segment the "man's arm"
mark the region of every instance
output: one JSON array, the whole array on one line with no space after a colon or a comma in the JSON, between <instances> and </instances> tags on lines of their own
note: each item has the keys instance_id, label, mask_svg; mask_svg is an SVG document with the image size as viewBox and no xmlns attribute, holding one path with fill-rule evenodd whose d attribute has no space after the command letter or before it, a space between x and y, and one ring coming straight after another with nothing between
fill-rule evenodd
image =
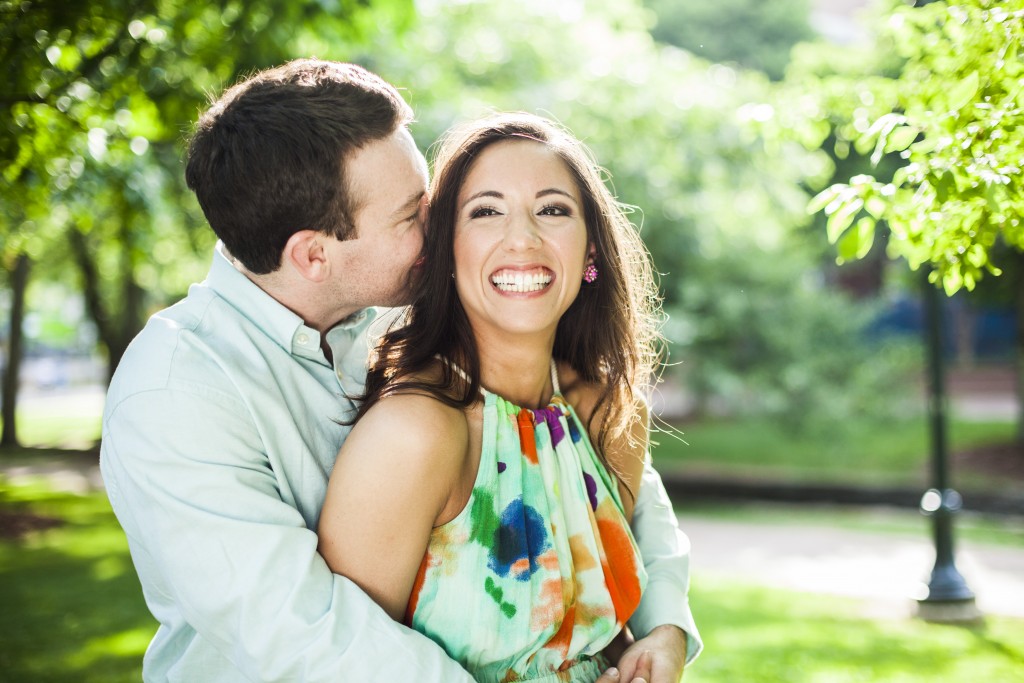
<instances>
[{"instance_id":1,"label":"man's arm","mask_svg":"<svg viewBox=\"0 0 1024 683\"><path fill-rule=\"evenodd\" d=\"M648 582L639 606L629 623L631 630L639 640L652 633L658 626L673 625L685 632L687 664L697 656L703 647L688 604L690 542L679 528L676 517L660 476L647 459L631 525L643 558L648 575Z\"/></svg>"},{"instance_id":2,"label":"man's arm","mask_svg":"<svg viewBox=\"0 0 1024 683\"><path fill-rule=\"evenodd\" d=\"M236 398L203 391L195 393L161 390L138 393L112 409L104 426L101 466L112 504L128 536L150 607L165 622L183 621L251 681L304 681L375 680L470 681L467 674L426 638L394 622L353 583L331 573L316 551L317 537L294 506L286 501L264 451L257 427L243 417ZM198 439L194 425L215 425Z\"/></svg>"}]
</instances>

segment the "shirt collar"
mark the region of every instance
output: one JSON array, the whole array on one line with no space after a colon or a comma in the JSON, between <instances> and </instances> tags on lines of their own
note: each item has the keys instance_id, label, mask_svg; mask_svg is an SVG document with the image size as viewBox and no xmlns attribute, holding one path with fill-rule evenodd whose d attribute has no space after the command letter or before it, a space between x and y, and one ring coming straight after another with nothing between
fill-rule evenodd
<instances>
[{"instance_id":1,"label":"shirt collar","mask_svg":"<svg viewBox=\"0 0 1024 683\"><path fill-rule=\"evenodd\" d=\"M306 325L300 317L268 294L234 266L225 252L223 243L218 241L205 285L217 293L262 331L284 348L290 350L292 354L326 363L326 359L320 347L320 333L315 329ZM374 309L364 309L353 314L336 325L327 332L327 338L336 366L349 351L355 339L370 323L374 317Z\"/></svg>"}]
</instances>

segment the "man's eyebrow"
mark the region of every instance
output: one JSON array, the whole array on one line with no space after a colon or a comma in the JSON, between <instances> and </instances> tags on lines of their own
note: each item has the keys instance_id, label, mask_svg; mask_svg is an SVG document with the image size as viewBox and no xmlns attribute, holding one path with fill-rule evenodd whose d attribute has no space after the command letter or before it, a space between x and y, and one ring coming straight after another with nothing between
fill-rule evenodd
<instances>
[{"instance_id":1,"label":"man's eyebrow","mask_svg":"<svg viewBox=\"0 0 1024 683\"><path fill-rule=\"evenodd\" d=\"M425 193L425 191L420 190L410 196L408 200L400 207L393 212L392 218L397 219L406 219L417 209L420 202Z\"/></svg>"}]
</instances>

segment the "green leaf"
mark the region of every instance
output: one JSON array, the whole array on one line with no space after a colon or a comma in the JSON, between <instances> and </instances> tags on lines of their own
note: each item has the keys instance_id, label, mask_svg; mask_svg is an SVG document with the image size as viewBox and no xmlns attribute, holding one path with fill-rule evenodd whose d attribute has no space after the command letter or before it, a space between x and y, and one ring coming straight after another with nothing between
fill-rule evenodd
<instances>
[{"instance_id":1,"label":"green leaf","mask_svg":"<svg viewBox=\"0 0 1024 683\"><path fill-rule=\"evenodd\" d=\"M863 206L863 202L859 197L855 197L842 204L829 218L826 226L826 230L828 238L831 243L835 244L851 224L855 216Z\"/></svg>"},{"instance_id":2,"label":"green leaf","mask_svg":"<svg viewBox=\"0 0 1024 683\"><path fill-rule=\"evenodd\" d=\"M949 111L958 111L971 102L977 93L979 88L979 75L977 71L973 72L953 86L948 92Z\"/></svg>"},{"instance_id":3,"label":"green leaf","mask_svg":"<svg viewBox=\"0 0 1024 683\"><path fill-rule=\"evenodd\" d=\"M961 289L964 283L963 278L958 265L950 267L943 275L942 284L947 296L951 296Z\"/></svg>"},{"instance_id":4,"label":"green leaf","mask_svg":"<svg viewBox=\"0 0 1024 683\"><path fill-rule=\"evenodd\" d=\"M873 194L865 199L865 208L871 216L872 216L876 219L881 219L884 215L888 207L888 203L877 195Z\"/></svg>"},{"instance_id":5,"label":"green leaf","mask_svg":"<svg viewBox=\"0 0 1024 683\"><path fill-rule=\"evenodd\" d=\"M878 136L874 151L871 156L871 161L873 165L877 165L880 161L887 143L890 134L895 127L905 123L907 117L894 113L890 113L879 118L869 129L864 137L868 139L877 134Z\"/></svg>"},{"instance_id":6,"label":"green leaf","mask_svg":"<svg viewBox=\"0 0 1024 683\"><path fill-rule=\"evenodd\" d=\"M973 244L966 252L964 257L967 262L976 268L981 268L987 263L988 259L986 251L980 244Z\"/></svg>"},{"instance_id":7,"label":"green leaf","mask_svg":"<svg viewBox=\"0 0 1024 683\"><path fill-rule=\"evenodd\" d=\"M933 151L938 145L938 138L934 136L926 136L915 142L909 147L913 153L922 154L926 154Z\"/></svg>"},{"instance_id":8,"label":"green leaf","mask_svg":"<svg viewBox=\"0 0 1024 683\"><path fill-rule=\"evenodd\" d=\"M873 243L876 223L875 219L868 217L864 217L857 221L855 229L847 231L838 242L837 248L839 259L843 262L855 259L861 259L869 253Z\"/></svg>"},{"instance_id":9,"label":"green leaf","mask_svg":"<svg viewBox=\"0 0 1024 683\"><path fill-rule=\"evenodd\" d=\"M895 152L900 152L908 148L914 141L917 137L919 133L918 129L910 126L900 126L893 129L889 135L884 148L886 153Z\"/></svg>"},{"instance_id":10,"label":"green leaf","mask_svg":"<svg viewBox=\"0 0 1024 683\"><path fill-rule=\"evenodd\" d=\"M839 185L833 185L819 193L809 201L806 210L808 214L814 214L820 212L830 203L834 200L843 186Z\"/></svg>"},{"instance_id":11,"label":"green leaf","mask_svg":"<svg viewBox=\"0 0 1024 683\"><path fill-rule=\"evenodd\" d=\"M945 171L933 182L936 195L937 202L944 203L948 200L951 191L955 190L955 183L952 175L949 171Z\"/></svg>"},{"instance_id":12,"label":"green leaf","mask_svg":"<svg viewBox=\"0 0 1024 683\"><path fill-rule=\"evenodd\" d=\"M1002 200L1005 196L997 186L990 184L986 186L985 195L986 203L990 212L997 214L1002 212L1004 203Z\"/></svg>"}]
</instances>

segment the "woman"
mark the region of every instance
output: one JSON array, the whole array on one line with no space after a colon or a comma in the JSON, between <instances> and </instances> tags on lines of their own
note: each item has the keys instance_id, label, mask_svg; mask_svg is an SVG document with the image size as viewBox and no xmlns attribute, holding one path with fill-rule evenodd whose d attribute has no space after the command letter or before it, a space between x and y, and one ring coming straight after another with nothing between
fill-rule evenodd
<instances>
[{"instance_id":1,"label":"woman","mask_svg":"<svg viewBox=\"0 0 1024 683\"><path fill-rule=\"evenodd\" d=\"M333 471L320 524L320 551L333 570L354 580L393 616L435 639L479 681L594 681L608 662L602 653L622 630L639 601L646 575L628 525L640 480L647 443L647 413L639 392L658 360L657 299L648 255L636 232L602 182L599 170L578 140L546 120L526 114L504 114L462 127L447 135L436 158L426 249L430 266L403 325L385 335L368 377L366 399Z\"/></svg>"}]
</instances>

